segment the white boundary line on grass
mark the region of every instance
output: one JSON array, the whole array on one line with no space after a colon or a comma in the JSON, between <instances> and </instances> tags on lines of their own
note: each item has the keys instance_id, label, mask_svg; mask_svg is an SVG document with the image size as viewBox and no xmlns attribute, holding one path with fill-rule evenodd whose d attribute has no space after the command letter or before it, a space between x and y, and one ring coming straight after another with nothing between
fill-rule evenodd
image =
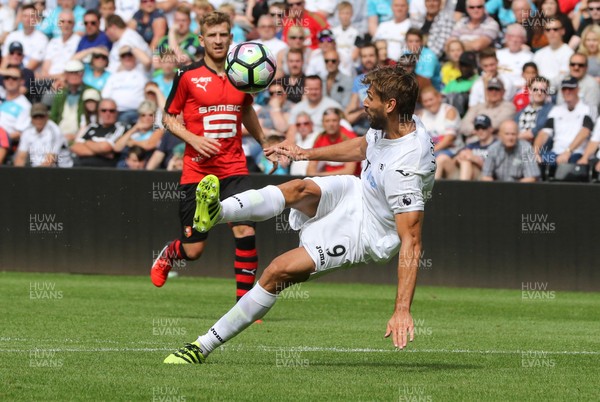
<instances>
[{"instance_id":1,"label":"white boundary line on grass","mask_svg":"<svg viewBox=\"0 0 600 402\"><path fill-rule=\"evenodd\" d=\"M251 346L231 345L233 346L224 346L220 350L224 352L229 351L259 350L269 352L285 350L289 351L312 352L355 353L397 353L400 351L392 349L350 348L328 347L311 347L307 346L293 347ZM501 355L512 354L521 354L523 353L545 355L600 355L600 351L549 351L527 350L481 350L459 349L406 349L402 352L411 353L425 353L430 354L441 353L464 354L497 354ZM85 353L108 352L146 352L171 351L175 349L174 347L168 348L146 348L124 347L101 347L87 348L43 348L21 349L0 349L0 353L25 353L34 351L43 352L76 352Z\"/></svg>"}]
</instances>

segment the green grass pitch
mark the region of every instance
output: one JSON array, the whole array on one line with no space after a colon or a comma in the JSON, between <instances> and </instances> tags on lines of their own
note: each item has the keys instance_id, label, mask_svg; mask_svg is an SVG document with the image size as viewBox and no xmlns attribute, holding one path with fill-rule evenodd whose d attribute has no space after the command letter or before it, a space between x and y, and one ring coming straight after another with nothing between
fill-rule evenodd
<instances>
[{"instance_id":1,"label":"green grass pitch","mask_svg":"<svg viewBox=\"0 0 600 402\"><path fill-rule=\"evenodd\" d=\"M0 401L28 400L153 401L238 400L277 401L571 401L600 401L600 295L547 290L528 294L518 290L468 289L417 287L413 310L417 335L406 351L394 351L390 340L382 337L392 311L395 287L353 284L307 283L287 290L261 324L255 324L220 350L215 351L204 366L174 366L161 364L167 354L205 332L232 305L234 280L182 277L170 280L162 289L153 288L148 277L0 273Z\"/></svg>"}]
</instances>

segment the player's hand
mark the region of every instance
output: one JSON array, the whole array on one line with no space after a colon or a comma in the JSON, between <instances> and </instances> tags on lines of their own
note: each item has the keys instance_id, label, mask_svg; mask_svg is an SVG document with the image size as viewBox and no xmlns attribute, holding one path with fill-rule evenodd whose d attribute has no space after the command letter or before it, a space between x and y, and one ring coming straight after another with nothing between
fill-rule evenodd
<instances>
[{"instance_id":1,"label":"player's hand","mask_svg":"<svg viewBox=\"0 0 600 402\"><path fill-rule=\"evenodd\" d=\"M386 338L392 335L392 340L395 347L401 349L407 346L408 337L411 343L414 339L414 324L410 312L406 311L395 311L390 320L388 321L387 328L385 335Z\"/></svg>"},{"instance_id":2,"label":"player's hand","mask_svg":"<svg viewBox=\"0 0 600 402\"><path fill-rule=\"evenodd\" d=\"M190 145L203 157L208 158L219 153L221 145L218 140L201 136L193 136L189 142Z\"/></svg>"},{"instance_id":3,"label":"player's hand","mask_svg":"<svg viewBox=\"0 0 600 402\"><path fill-rule=\"evenodd\" d=\"M267 157L274 154L278 156L283 156L288 158L293 161L297 161L308 160L308 154L306 150L298 146L294 143L290 141L286 140L276 145L271 147L265 148L264 152Z\"/></svg>"}]
</instances>

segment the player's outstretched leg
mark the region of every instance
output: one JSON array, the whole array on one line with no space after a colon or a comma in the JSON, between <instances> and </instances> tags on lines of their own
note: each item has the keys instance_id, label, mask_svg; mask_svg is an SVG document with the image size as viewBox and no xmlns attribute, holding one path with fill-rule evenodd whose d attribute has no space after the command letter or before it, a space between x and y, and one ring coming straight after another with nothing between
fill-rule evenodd
<instances>
[{"instance_id":1,"label":"player's outstretched leg","mask_svg":"<svg viewBox=\"0 0 600 402\"><path fill-rule=\"evenodd\" d=\"M212 351L237 335L257 320L263 317L275 303L277 294L284 289L294 284L306 281L315 269L315 264L304 248L301 247L290 251L276 258L267 268L256 285L245 295L218 321L214 324L206 334L201 336L194 342L185 346L165 359L164 363L180 364L203 363L206 358Z\"/></svg>"},{"instance_id":2,"label":"player's outstretched leg","mask_svg":"<svg viewBox=\"0 0 600 402\"><path fill-rule=\"evenodd\" d=\"M275 186L270 185L258 190L253 189L237 194L219 202L219 181L214 175L206 175L197 186L196 199L197 205L194 220L194 228L201 232L206 232L219 222L261 221L269 219L281 213L285 207L286 202L282 191Z\"/></svg>"}]
</instances>

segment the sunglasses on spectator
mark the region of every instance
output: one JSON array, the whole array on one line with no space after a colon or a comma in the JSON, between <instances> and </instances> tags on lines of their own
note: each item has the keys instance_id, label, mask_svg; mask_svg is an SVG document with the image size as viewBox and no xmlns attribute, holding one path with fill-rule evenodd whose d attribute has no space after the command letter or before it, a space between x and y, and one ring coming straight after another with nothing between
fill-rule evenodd
<instances>
[{"instance_id":1,"label":"sunglasses on spectator","mask_svg":"<svg viewBox=\"0 0 600 402\"><path fill-rule=\"evenodd\" d=\"M269 94L272 96L279 96L283 95L283 91L269 91Z\"/></svg>"},{"instance_id":2,"label":"sunglasses on spectator","mask_svg":"<svg viewBox=\"0 0 600 402\"><path fill-rule=\"evenodd\" d=\"M17 54L15 55L23 56L23 52L17 51L13 51L9 53L11 54L9 55L13 55Z\"/></svg>"},{"instance_id":3,"label":"sunglasses on spectator","mask_svg":"<svg viewBox=\"0 0 600 402\"><path fill-rule=\"evenodd\" d=\"M326 37L323 37L319 38L319 42L322 43L326 42L329 43L334 42L334 38L325 36Z\"/></svg>"},{"instance_id":4,"label":"sunglasses on spectator","mask_svg":"<svg viewBox=\"0 0 600 402\"><path fill-rule=\"evenodd\" d=\"M14 80L16 81L21 79L20 77L8 75L5 75L4 78L5 81L10 80Z\"/></svg>"},{"instance_id":5,"label":"sunglasses on spectator","mask_svg":"<svg viewBox=\"0 0 600 402\"><path fill-rule=\"evenodd\" d=\"M303 41L304 37L302 36L288 36L288 39L291 40L302 39Z\"/></svg>"},{"instance_id":6,"label":"sunglasses on spectator","mask_svg":"<svg viewBox=\"0 0 600 402\"><path fill-rule=\"evenodd\" d=\"M576 67L583 68L587 67L587 65L583 63L579 63L571 62L570 65L572 67Z\"/></svg>"},{"instance_id":7,"label":"sunglasses on spectator","mask_svg":"<svg viewBox=\"0 0 600 402\"><path fill-rule=\"evenodd\" d=\"M325 63L330 63L334 64L338 62L338 60L336 59L325 59L325 61L324 59Z\"/></svg>"},{"instance_id":8,"label":"sunglasses on spectator","mask_svg":"<svg viewBox=\"0 0 600 402\"><path fill-rule=\"evenodd\" d=\"M100 109L100 112L105 113L115 113L118 111L115 109Z\"/></svg>"},{"instance_id":9,"label":"sunglasses on spectator","mask_svg":"<svg viewBox=\"0 0 600 402\"><path fill-rule=\"evenodd\" d=\"M92 58L102 58L108 60L108 56L107 56L103 54L92 54Z\"/></svg>"},{"instance_id":10,"label":"sunglasses on spectator","mask_svg":"<svg viewBox=\"0 0 600 402\"><path fill-rule=\"evenodd\" d=\"M282 17L283 15L283 13L269 13L271 17Z\"/></svg>"},{"instance_id":11,"label":"sunglasses on spectator","mask_svg":"<svg viewBox=\"0 0 600 402\"><path fill-rule=\"evenodd\" d=\"M466 8L471 9L483 9L484 7L484 5L476 5L474 6L469 6Z\"/></svg>"},{"instance_id":12,"label":"sunglasses on spectator","mask_svg":"<svg viewBox=\"0 0 600 402\"><path fill-rule=\"evenodd\" d=\"M547 93L547 89L541 88L533 88L532 87L531 92L536 93L543 93L543 94Z\"/></svg>"},{"instance_id":13,"label":"sunglasses on spectator","mask_svg":"<svg viewBox=\"0 0 600 402\"><path fill-rule=\"evenodd\" d=\"M552 31L556 32L562 29L562 27L557 27L559 28L545 28L545 31L548 32Z\"/></svg>"},{"instance_id":14,"label":"sunglasses on spectator","mask_svg":"<svg viewBox=\"0 0 600 402\"><path fill-rule=\"evenodd\" d=\"M494 87L490 88L487 88L488 91L502 91L502 89Z\"/></svg>"},{"instance_id":15,"label":"sunglasses on spectator","mask_svg":"<svg viewBox=\"0 0 600 402\"><path fill-rule=\"evenodd\" d=\"M96 21L84 21L84 25L87 26L95 26L99 23Z\"/></svg>"},{"instance_id":16,"label":"sunglasses on spectator","mask_svg":"<svg viewBox=\"0 0 600 402\"><path fill-rule=\"evenodd\" d=\"M296 123L296 126L299 127L303 126L307 126L311 125L311 122L300 122Z\"/></svg>"},{"instance_id":17,"label":"sunglasses on spectator","mask_svg":"<svg viewBox=\"0 0 600 402\"><path fill-rule=\"evenodd\" d=\"M120 58L126 58L133 57L135 56L131 53L125 53L121 55L120 54Z\"/></svg>"},{"instance_id":18,"label":"sunglasses on spectator","mask_svg":"<svg viewBox=\"0 0 600 402\"><path fill-rule=\"evenodd\" d=\"M593 11L600 11L600 7L588 7L588 10Z\"/></svg>"},{"instance_id":19,"label":"sunglasses on spectator","mask_svg":"<svg viewBox=\"0 0 600 402\"><path fill-rule=\"evenodd\" d=\"M31 117L33 118L31 119L39 119L46 118L49 116L47 115L35 115Z\"/></svg>"}]
</instances>

